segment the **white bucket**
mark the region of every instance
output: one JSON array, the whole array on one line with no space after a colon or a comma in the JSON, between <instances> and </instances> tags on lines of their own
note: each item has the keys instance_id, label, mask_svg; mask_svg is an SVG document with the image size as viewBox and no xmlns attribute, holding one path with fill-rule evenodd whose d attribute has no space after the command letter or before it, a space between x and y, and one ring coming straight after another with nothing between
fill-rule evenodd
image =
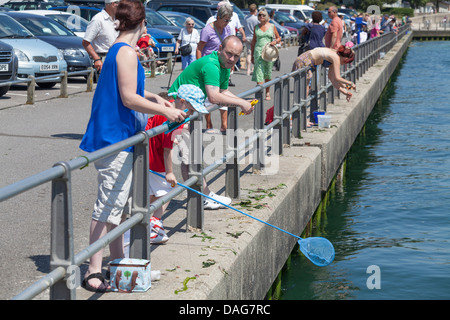
<instances>
[{"instance_id":1,"label":"white bucket","mask_svg":"<svg viewBox=\"0 0 450 320\"><path fill-rule=\"evenodd\" d=\"M318 115L318 128L330 128L331 122L331 116L327 115Z\"/></svg>"}]
</instances>

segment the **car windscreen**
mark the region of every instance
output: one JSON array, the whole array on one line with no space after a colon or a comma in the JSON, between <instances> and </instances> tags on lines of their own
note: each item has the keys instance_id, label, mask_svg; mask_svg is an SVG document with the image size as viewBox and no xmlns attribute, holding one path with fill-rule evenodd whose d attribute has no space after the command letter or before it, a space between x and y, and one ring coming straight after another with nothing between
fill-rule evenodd
<instances>
[{"instance_id":1,"label":"car windscreen","mask_svg":"<svg viewBox=\"0 0 450 320\"><path fill-rule=\"evenodd\" d=\"M63 26L59 23L47 18L43 19L44 17L37 16L32 18L28 17L20 17L14 18L25 27L33 34L36 36L74 36L73 32L69 30Z\"/></svg>"},{"instance_id":2,"label":"car windscreen","mask_svg":"<svg viewBox=\"0 0 450 320\"><path fill-rule=\"evenodd\" d=\"M33 36L28 30L18 23L13 19L9 17L4 15L0 15L0 38L24 38L33 37Z\"/></svg>"},{"instance_id":3,"label":"car windscreen","mask_svg":"<svg viewBox=\"0 0 450 320\"><path fill-rule=\"evenodd\" d=\"M154 11L146 10L146 17L147 23L151 25L151 26L158 25L162 25L173 26L172 22L171 22L166 18L159 13L158 13Z\"/></svg>"},{"instance_id":4,"label":"car windscreen","mask_svg":"<svg viewBox=\"0 0 450 320\"><path fill-rule=\"evenodd\" d=\"M68 15L57 14L53 15L45 15L48 17L63 25L74 32L85 32L88 24L88 22L84 19L78 16L74 15Z\"/></svg>"}]
</instances>

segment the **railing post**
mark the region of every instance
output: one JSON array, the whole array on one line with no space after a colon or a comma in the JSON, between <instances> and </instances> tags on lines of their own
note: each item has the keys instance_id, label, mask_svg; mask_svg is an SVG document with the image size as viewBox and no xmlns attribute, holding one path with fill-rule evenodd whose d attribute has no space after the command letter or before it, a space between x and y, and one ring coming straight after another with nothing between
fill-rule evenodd
<instances>
[{"instance_id":1,"label":"railing post","mask_svg":"<svg viewBox=\"0 0 450 320\"><path fill-rule=\"evenodd\" d=\"M313 75L311 81L311 85L310 94L312 98L310 104L310 121L314 123L314 112L319 110L318 109L318 78L317 74L318 74L317 68L316 67L313 71Z\"/></svg>"},{"instance_id":2,"label":"railing post","mask_svg":"<svg viewBox=\"0 0 450 320\"><path fill-rule=\"evenodd\" d=\"M173 62L172 57L172 53L168 53L167 58L167 74L170 74L172 71L173 65L172 60Z\"/></svg>"},{"instance_id":3,"label":"railing post","mask_svg":"<svg viewBox=\"0 0 450 320\"><path fill-rule=\"evenodd\" d=\"M320 84L319 105L319 109L325 111L327 110L327 90L326 85L327 87L327 70L324 66L320 66Z\"/></svg>"},{"instance_id":4,"label":"railing post","mask_svg":"<svg viewBox=\"0 0 450 320\"><path fill-rule=\"evenodd\" d=\"M193 121L190 121L189 128L190 132L189 161L189 177L196 176L198 180L190 187L193 189L203 193L203 167L202 124L202 118L200 114L199 117ZM187 205L187 230L189 231L202 230L204 225L203 197L195 192L188 190L187 195L188 200Z\"/></svg>"},{"instance_id":5,"label":"railing post","mask_svg":"<svg viewBox=\"0 0 450 320\"><path fill-rule=\"evenodd\" d=\"M28 78L30 80L27 85L27 99L26 104L34 104L35 102L35 88L36 84L35 77L31 75L29 75Z\"/></svg>"},{"instance_id":6,"label":"railing post","mask_svg":"<svg viewBox=\"0 0 450 320\"><path fill-rule=\"evenodd\" d=\"M93 90L94 71L94 68L90 67L87 69L90 71L87 78L87 85L86 92L92 92Z\"/></svg>"},{"instance_id":7,"label":"railing post","mask_svg":"<svg viewBox=\"0 0 450 320\"><path fill-rule=\"evenodd\" d=\"M62 166L65 171L64 176L52 180L51 211L51 242L50 265L51 271L59 267L67 268L74 265L74 245L73 232L71 182L71 174L69 165L65 162L58 162L53 166ZM67 276L63 279L58 281L50 287L50 300L76 300L76 285L69 285L66 280Z\"/></svg>"},{"instance_id":8,"label":"railing post","mask_svg":"<svg viewBox=\"0 0 450 320\"><path fill-rule=\"evenodd\" d=\"M150 65L151 73L150 78L152 78L156 77L156 60L154 59L150 61Z\"/></svg>"},{"instance_id":9,"label":"railing post","mask_svg":"<svg viewBox=\"0 0 450 320\"><path fill-rule=\"evenodd\" d=\"M234 155L226 164L226 194L230 197L237 200L240 196L240 174L239 165L238 142L237 132L238 126L237 115L237 107L228 108L227 121L228 124L226 137L227 145L227 153L233 150Z\"/></svg>"},{"instance_id":10,"label":"railing post","mask_svg":"<svg viewBox=\"0 0 450 320\"><path fill-rule=\"evenodd\" d=\"M274 86L274 114L273 121L278 120L281 122L273 127L273 135L272 140L274 144L273 147L274 155L281 155L283 152L283 133L282 126L283 124L281 120L282 116L282 88L281 83L279 80Z\"/></svg>"},{"instance_id":11,"label":"railing post","mask_svg":"<svg viewBox=\"0 0 450 320\"><path fill-rule=\"evenodd\" d=\"M301 83L300 79L302 74L298 73L294 76L294 82L293 103L293 107L295 107L300 106L301 100L301 89L300 87ZM301 126L300 107L298 110L293 112L292 115L292 135L297 138L301 138Z\"/></svg>"},{"instance_id":12,"label":"railing post","mask_svg":"<svg viewBox=\"0 0 450 320\"><path fill-rule=\"evenodd\" d=\"M138 132L144 136L144 140L140 143L134 146L133 157L132 190L132 195L131 216L141 212L144 217L142 221L131 229L130 236L130 245L129 254L130 258L145 259L150 261L150 231L149 226L150 222L149 203L148 181L149 169L149 138L146 131Z\"/></svg>"},{"instance_id":13,"label":"railing post","mask_svg":"<svg viewBox=\"0 0 450 320\"><path fill-rule=\"evenodd\" d=\"M287 117L283 119L283 126L282 124L283 135L282 133L283 144L290 145L291 141L291 117L290 110L291 112L290 95L290 78L287 78L282 80L281 98L282 103L281 108L282 106L282 115L288 114L288 116Z\"/></svg>"},{"instance_id":14,"label":"railing post","mask_svg":"<svg viewBox=\"0 0 450 320\"><path fill-rule=\"evenodd\" d=\"M300 72L300 98L302 103L300 114L301 119L300 128L301 131L306 131L307 129L307 106L305 100L306 102L307 94L307 89L309 85L309 81L307 79L307 73L309 72L304 70Z\"/></svg>"},{"instance_id":15,"label":"railing post","mask_svg":"<svg viewBox=\"0 0 450 320\"><path fill-rule=\"evenodd\" d=\"M255 93L255 98L258 102L254 109L254 125L255 133L261 133L264 129L264 89L259 89L261 90ZM264 166L265 160L265 135L261 134L255 142L254 160L254 164L253 169L256 170L262 170Z\"/></svg>"},{"instance_id":16,"label":"railing post","mask_svg":"<svg viewBox=\"0 0 450 320\"><path fill-rule=\"evenodd\" d=\"M60 86L60 93L59 98L67 98L68 96L68 86L67 88L68 80L68 74L67 70L63 71L62 74Z\"/></svg>"}]
</instances>

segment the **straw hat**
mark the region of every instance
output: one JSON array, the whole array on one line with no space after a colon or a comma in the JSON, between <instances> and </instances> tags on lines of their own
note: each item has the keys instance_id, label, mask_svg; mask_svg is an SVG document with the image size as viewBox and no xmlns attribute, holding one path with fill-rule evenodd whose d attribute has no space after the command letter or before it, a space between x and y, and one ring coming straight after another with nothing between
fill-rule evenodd
<instances>
[{"instance_id":1,"label":"straw hat","mask_svg":"<svg viewBox=\"0 0 450 320\"><path fill-rule=\"evenodd\" d=\"M261 55L261 58L266 61L268 62L272 62L276 61L279 55L279 52L277 47L272 45L269 44L271 43L267 43L263 48Z\"/></svg>"}]
</instances>

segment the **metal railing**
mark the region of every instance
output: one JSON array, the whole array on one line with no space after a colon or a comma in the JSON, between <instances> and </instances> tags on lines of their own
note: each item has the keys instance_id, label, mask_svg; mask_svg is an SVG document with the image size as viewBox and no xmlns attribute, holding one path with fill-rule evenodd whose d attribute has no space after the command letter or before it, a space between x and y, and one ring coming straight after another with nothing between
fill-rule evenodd
<instances>
[{"instance_id":1,"label":"metal railing","mask_svg":"<svg viewBox=\"0 0 450 320\"><path fill-rule=\"evenodd\" d=\"M87 75L86 92L92 92L93 88L95 70L91 66L85 70L74 71L72 72L65 71L55 74L38 77L30 76L26 79L0 82L0 87L5 86L10 86L20 84L27 84L27 99L25 104L35 104L35 93L36 83L43 80L52 79L60 79L60 93L59 98L68 98L68 78L71 77ZM167 61L167 71L170 73L174 64L173 60L181 57L178 55L173 56L172 53L168 53L167 57L163 58L158 58L141 61L141 64L150 64L150 78L156 77L156 65L157 61Z\"/></svg>"},{"instance_id":2,"label":"metal railing","mask_svg":"<svg viewBox=\"0 0 450 320\"><path fill-rule=\"evenodd\" d=\"M168 194L149 204L148 187L149 162L148 157L148 139L164 132L169 128L166 123L150 130L138 133L134 136L115 144L66 162L58 162L51 168L0 189L0 202L6 200L47 182L52 183L51 202L51 243L50 262L51 272L13 298L17 300L22 299L31 299L50 287L50 299L76 299L75 290L79 283L73 283L77 268L94 254L127 231L131 229L129 254L131 258L150 259L150 238L148 225L151 213L185 190L181 186L177 186ZM197 113L191 116L190 135L190 167L189 178L183 183L202 193L202 177L207 175L220 166L226 163L226 194L233 198L238 198L240 193L239 152L250 145L254 146L255 153L254 169L262 169L265 165L267 132L273 128L272 140L272 152L277 155L283 154L283 144L291 144L291 136L300 137L302 131L306 130L306 121L316 109L326 111L328 103L333 103L338 91L333 88L326 77L326 69L320 66L314 71L309 96L306 95L308 83L306 77L307 67L278 77L262 85L257 86L238 95L241 99L254 95L259 101L254 111L254 134L239 145L236 136L238 114L235 108L228 108L227 153L207 167L203 169L202 148L202 117ZM116 153L134 145L132 200L131 217L100 239L77 254L74 253L74 245L72 219L71 176L76 169L80 169L100 159ZM356 55L355 61L343 68L342 76L355 82L380 58L380 52L388 52L409 28L400 28L399 34L388 34L372 39L354 47ZM203 229L204 221L202 196L189 190L187 197L187 229ZM274 86L274 120L268 125L264 125L264 93L267 86ZM291 80L293 80L293 92L291 96ZM213 106L212 111L217 110L220 106Z\"/></svg>"}]
</instances>

